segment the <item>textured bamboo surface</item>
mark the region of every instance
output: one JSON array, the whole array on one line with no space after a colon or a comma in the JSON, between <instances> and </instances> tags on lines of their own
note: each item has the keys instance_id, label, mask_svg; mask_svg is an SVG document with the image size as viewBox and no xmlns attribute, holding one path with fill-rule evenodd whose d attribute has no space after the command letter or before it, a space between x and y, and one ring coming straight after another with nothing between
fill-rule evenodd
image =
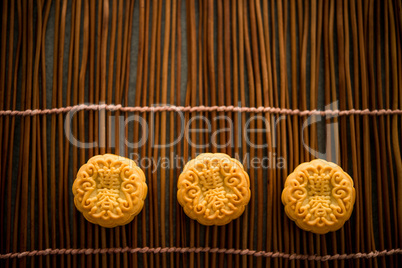
<instances>
[{"instance_id":1,"label":"textured bamboo surface","mask_svg":"<svg viewBox=\"0 0 402 268\"><path fill-rule=\"evenodd\" d=\"M401 158L402 88L402 0L308 0L197 0L113 0L2 0L1 4L0 81L0 265L7 267L257 267L400 267L402 263L402 162ZM252 197L243 215L226 226L204 226L186 217L176 199L176 182L185 162L203 152L223 152L240 159L250 176ZM135 159L147 176L148 194L142 211L130 224L110 229L89 223L75 208L71 188L79 167L93 155L112 153ZM338 163L355 180L356 202L351 219L338 231L323 236L300 230L286 215L280 198L286 177L299 164L319 157ZM267 159L268 166L253 165L255 159Z\"/></svg>"}]
</instances>

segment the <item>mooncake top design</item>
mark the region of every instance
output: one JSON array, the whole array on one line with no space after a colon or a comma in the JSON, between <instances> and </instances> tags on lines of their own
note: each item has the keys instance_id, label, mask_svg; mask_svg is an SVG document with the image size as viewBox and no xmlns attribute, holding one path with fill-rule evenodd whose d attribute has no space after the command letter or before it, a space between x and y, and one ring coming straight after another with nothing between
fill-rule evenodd
<instances>
[{"instance_id":1,"label":"mooncake top design","mask_svg":"<svg viewBox=\"0 0 402 268\"><path fill-rule=\"evenodd\" d=\"M343 225L350 217L353 210L355 199L355 191L351 177L336 164L319 159L301 164L287 177L282 195L282 201L285 207L286 214L302 229L319 234L323 234L340 229Z\"/></svg>"},{"instance_id":2,"label":"mooncake top design","mask_svg":"<svg viewBox=\"0 0 402 268\"><path fill-rule=\"evenodd\" d=\"M250 199L250 184L248 174L245 172L241 163L225 154L219 153L214 154L210 153L204 153L191 160L185 165L184 169L179 178L177 184L178 188L177 197L179 202L188 216L193 219L204 225L224 225L239 217L243 212Z\"/></svg>"},{"instance_id":3,"label":"mooncake top design","mask_svg":"<svg viewBox=\"0 0 402 268\"><path fill-rule=\"evenodd\" d=\"M73 184L74 203L78 210L83 213L84 217L92 223L111 228L129 223L142 209L147 193L147 186L145 182L145 176L142 170L138 167L134 161L120 156L109 154L93 156L88 162L81 167Z\"/></svg>"}]
</instances>

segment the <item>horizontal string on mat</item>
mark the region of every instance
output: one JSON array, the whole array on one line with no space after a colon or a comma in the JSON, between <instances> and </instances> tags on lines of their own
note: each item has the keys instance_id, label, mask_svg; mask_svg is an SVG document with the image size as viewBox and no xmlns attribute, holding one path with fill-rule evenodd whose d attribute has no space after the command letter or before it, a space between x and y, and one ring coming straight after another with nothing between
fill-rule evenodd
<instances>
[{"instance_id":1,"label":"horizontal string on mat","mask_svg":"<svg viewBox=\"0 0 402 268\"><path fill-rule=\"evenodd\" d=\"M147 106L139 107L125 107L119 104L118 105L110 104L94 104L90 105L86 104L81 104L79 105L48 109L40 109L19 111L15 110L0 110L0 116L29 116L55 114L66 113L72 111L81 111L79 110L93 111L102 110L128 112L161 112L165 111L172 112L235 112L258 113L269 113L286 115L309 116L313 115L328 116L362 115L378 116L379 115L397 115L402 114L402 110L398 109L387 109L371 110L367 109L361 110L352 109L348 110L326 110L322 111L318 110L305 110L269 107L246 107L224 106L202 106L204 105L196 106L155 106L151 107Z\"/></svg>"},{"instance_id":2,"label":"horizontal string on mat","mask_svg":"<svg viewBox=\"0 0 402 268\"><path fill-rule=\"evenodd\" d=\"M389 250L377 251L366 253L339 254L322 256L316 255L290 254L281 252L272 252L258 251L246 249L241 250L237 249L212 248L206 247L191 248L187 247L183 248L177 247L166 247L148 248L150 247L134 248L127 247L123 248L116 248L90 249L92 248L84 249L51 249L27 251L19 253L14 253L0 254L0 259L7 259L28 257L50 255L74 255L84 254L86 255L97 254L132 253L155 253L153 254L164 253L221 253L233 255L245 255L257 257L278 258L293 260L329 261L334 260L359 259L363 258L367 259L398 254L402 254L402 249L398 248Z\"/></svg>"}]
</instances>

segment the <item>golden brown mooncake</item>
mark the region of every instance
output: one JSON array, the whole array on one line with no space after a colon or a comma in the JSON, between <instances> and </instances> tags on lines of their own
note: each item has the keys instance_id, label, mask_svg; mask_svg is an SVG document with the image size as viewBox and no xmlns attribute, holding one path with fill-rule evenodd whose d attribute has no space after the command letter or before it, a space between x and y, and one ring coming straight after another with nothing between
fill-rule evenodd
<instances>
[{"instance_id":1,"label":"golden brown mooncake","mask_svg":"<svg viewBox=\"0 0 402 268\"><path fill-rule=\"evenodd\" d=\"M352 213L355 200L355 190L352 178L337 165L320 159L317 159L310 162L302 163L287 177L282 195L282 201L285 207L285 211L289 218L293 220L302 229L319 234L323 234L340 229L343 225L350 217Z\"/></svg>"},{"instance_id":2,"label":"golden brown mooncake","mask_svg":"<svg viewBox=\"0 0 402 268\"><path fill-rule=\"evenodd\" d=\"M72 188L74 196L74 203L77 208L89 222L109 228L127 224L142 210L147 193L147 187L144 173L136 164L133 160L112 154L93 156L89 161L80 168L78 172Z\"/></svg>"},{"instance_id":3,"label":"golden brown mooncake","mask_svg":"<svg viewBox=\"0 0 402 268\"><path fill-rule=\"evenodd\" d=\"M185 166L177 182L178 189L177 196L179 202L188 216L193 219L204 225L224 225L239 217L243 212L251 197L249 177L240 162L223 153L204 153L189 161Z\"/></svg>"}]
</instances>

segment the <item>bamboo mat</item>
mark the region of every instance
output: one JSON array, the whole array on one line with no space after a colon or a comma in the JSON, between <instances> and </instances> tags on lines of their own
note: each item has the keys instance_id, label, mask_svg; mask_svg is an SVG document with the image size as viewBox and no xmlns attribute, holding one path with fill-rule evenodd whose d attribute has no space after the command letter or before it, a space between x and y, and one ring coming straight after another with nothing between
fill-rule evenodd
<instances>
[{"instance_id":1,"label":"bamboo mat","mask_svg":"<svg viewBox=\"0 0 402 268\"><path fill-rule=\"evenodd\" d=\"M347 266L398 267L402 264L402 163L401 159L402 89L402 2L398 0L336 0L323 1L279 0L275 1L243 0L166 1L4 0L1 4L0 99L0 190L0 265L7 267L182 267L343 267ZM109 229L91 224L75 209L71 188L79 167L93 155L112 153L132 158L141 166L147 176L148 192L143 211L125 226ZM252 198L243 215L226 226L203 226L187 217L176 200L176 182L184 164L201 152L223 152L240 159L250 176ZM300 229L285 215L280 198L285 178L299 164L318 157L337 163L354 178L357 197L352 217L340 230L324 235L317 235ZM266 162L254 164L263 158Z\"/></svg>"}]
</instances>

